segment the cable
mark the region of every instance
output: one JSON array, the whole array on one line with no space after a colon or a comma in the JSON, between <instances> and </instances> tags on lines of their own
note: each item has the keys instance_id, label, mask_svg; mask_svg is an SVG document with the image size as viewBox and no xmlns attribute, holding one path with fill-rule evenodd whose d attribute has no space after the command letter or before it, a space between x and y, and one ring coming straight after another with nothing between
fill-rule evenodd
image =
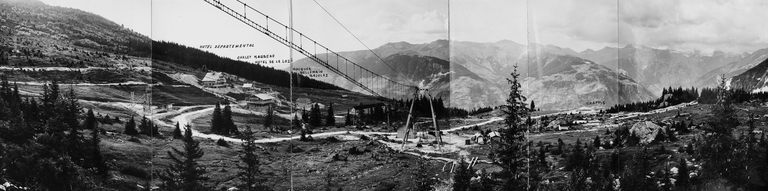
<instances>
[{"instance_id":1,"label":"cable","mask_svg":"<svg viewBox=\"0 0 768 191\"><path fill-rule=\"evenodd\" d=\"M383 63L393 72L396 72L393 67L389 64L382 58L364 43L354 34L343 24L334 16L323 6L316 0L312 0L323 10L336 22L346 31L352 36L361 44L378 58Z\"/></svg>"}]
</instances>

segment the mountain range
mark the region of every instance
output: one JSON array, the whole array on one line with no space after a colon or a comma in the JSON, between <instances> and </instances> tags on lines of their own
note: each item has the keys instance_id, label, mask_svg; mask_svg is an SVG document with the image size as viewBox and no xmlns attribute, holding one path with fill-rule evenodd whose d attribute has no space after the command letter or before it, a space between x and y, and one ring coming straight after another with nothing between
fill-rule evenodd
<instances>
[{"instance_id":1,"label":"mountain range","mask_svg":"<svg viewBox=\"0 0 768 191\"><path fill-rule=\"evenodd\" d=\"M742 54L732 54L717 51L709 55L641 46L607 47L597 50L578 51L552 45L532 44L528 45L506 40L494 42L476 42L437 40L429 43L415 44L404 42L391 42L373 49L376 55L367 50L340 52L343 56L372 71L398 81L429 88L433 96L443 97L449 106L469 109L503 104L508 90L507 80L516 65L520 74L524 94L542 110L560 110L584 108L604 108L616 104L647 100L658 97L664 87L711 87L716 85L721 75L731 79L732 86L752 90L765 88L765 61L768 57L768 48ZM114 65L150 65L153 61L151 39L97 15L80 10L46 5L38 1L0 0L0 37L4 37L0 46L20 50L37 51L43 56L14 57L13 63L23 62L32 66L70 66L72 62L85 61L85 65L103 66ZM317 79L340 87L356 90L355 86L340 77L325 71L330 76ZM411 96L407 92L388 86L375 88L386 95ZM312 67L323 71L307 59L295 61L295 67ZM117 59L117 55L127 55L138 60ZM359 77L364 82L371 78ZM93 56L97 54L110 56Z\"/></svg>"},{"instance_id":2,"label":"mountain range","mask_svg":"<svg viewBox=\"0 0 768 191\"><path fill-rule=\"evenodd\" d=\"M734 54L717 51L708 55L696 52L688 52L629 45L621 48L607 47L597 50L587 50L579 52L557 46L536 44L526 45L506 40L487 43L438 40L429 43L415 44L404 42L388 43L372 50L378 55L382 57L387 64L383 64L374 54L367 50L341 52L340 54L362 66L396 80L416 84L432 84L431 91L435 95L449 98L448 105L463 108L473 108L498 105L503 104L508 90L507 80L516 65L520 74L524 94L540 108L546 110L561 110L585 108L604 108L616 104L650 100L661 95L662 90L667 87L714 87L722 74L731 79L756 66L768 58L768 49L758 50L752 53ZM332 75L322 80L338 84L345 84L340 87L355 88L337 76ZM306 59L296 61L294 67L312 67L313 63ZM754 84L739 86L758 88L755 82L748 82ZM735 81L744 84L746 78ZM401 92L386 90L395 94ZM756 67L755 71L765 71Z\"/></svg>"}]
</instances>

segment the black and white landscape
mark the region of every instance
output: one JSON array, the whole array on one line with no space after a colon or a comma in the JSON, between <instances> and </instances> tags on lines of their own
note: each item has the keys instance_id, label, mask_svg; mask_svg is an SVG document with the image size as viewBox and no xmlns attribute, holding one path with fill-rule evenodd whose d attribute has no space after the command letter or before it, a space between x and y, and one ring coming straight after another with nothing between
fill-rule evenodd
<instances>
[{"instance_id":1,"label":"black and white landscape","mask_svg":"<svg viewBox=\"0 0 768 191\"><path fill-rule=\"evenodd\" d=\"M768 190L768 181L768 62L768 0L403 0L105 0L0 0L0 190L454 190L458 191L523 190Z\"/></svg>"}]
</instances>

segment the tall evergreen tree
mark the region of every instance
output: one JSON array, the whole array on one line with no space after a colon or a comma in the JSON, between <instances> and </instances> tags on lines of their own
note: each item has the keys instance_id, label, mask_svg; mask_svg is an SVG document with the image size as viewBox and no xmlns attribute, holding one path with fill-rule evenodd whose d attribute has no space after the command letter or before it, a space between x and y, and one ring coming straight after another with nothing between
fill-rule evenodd
<instances>
[{"instance_id":1,"label":"tall evergreen tree","mask_svg":"<svg viewBox=\"0 0 768 191\"><path fill-rule=\"evenodd\" d=\"M326 120L325 119L326 125L327 126L335 126L336 122L335 120L335 116L333 106L333 102L329 103Z\"/></svg>"},{"instance_id":2,"label":"tall evergreen tree","mask_svg":"<svg viewBox=\"0 0 768 191\"><path fill-rule=\"evenodd\" d=\"M322 125L322 115L320 109L319 104L314 104L311 109L310 112L310 119L309 123L314 127L318 127Z\"/></svg>"},{"instance_id":3,"label":"tall evergreen tree","mask_svg":"<svg viewBox=\"0 0 768 191\"><path fill-rule=\"evenodd\" d=\"M238 132L237 128L232 118L232 113L231 108L229 104L227 104L224 108L223 113L222 111L223 129L223 134L228 135L233 134L237 134Z\"/></svg>"},{"instance_id":4,"label":"tall evergreen tree","mask_svg":"<svg viewBox=\"0 0 768 191\"><path fill-rule=\"evenodd\" d=\"M241 137L242 143L242 148L240 152L240 161L246 165L237 165L240 170L238 174L239 178L243 181L242 189L248 191L265 190L261 183L262 180L257 177L260 175L260 168L259 170L260 163L259 159L256 153L258 148L258 147L254 141L256 139L252 130L250 126L246 126L246 128Z\"/></svg>"},{"instance_id":5,"label":"tall evergreen tree","mask_svg":"<svg viewBox=\"0 0 768 191\"><path fill-rule=\"evenodd\" d=\"M706 132L696 157L702 161L702 169L701 176L706 179L716 179L723 178L728 180L734 186L741 187L746 185L746 181L742 178L746 176L744 163L738 152L742 151L736 139L733 135L733 130L740 124L736 118L735 111L732 106L730 92L726 87L726 80L722 79L716 91L718 92L717 101L712 110L713 118L712 116L705 127L701 128Z\"/></svg>"},{"instance_id":6,"label":"tall evergreen tree","mask_svg":"<svg viewBox=\"0 0 768 191\"><path fill-rule=\"evenodd\" d=\"M302 109L301 118L301 122L304 123L310 123L310 116L309 111L308 113L306 109ZM312 108L311 106L310 111Z\"/></svg>"},{"instance_id":7,"label":"tall evergreen tree","mask_svg":"<svg viewBox=\"0 0 768 191\"><path fill-rule=\"evenodd\" d=\"M601 147L602 145L601 146L601 141L599 135L597 135L594 140L593 143L594 147L597 149Z\"/></svg>"},{"instance_id":8,"label":"tall evergreen tree","mask_svg":"<svg viewBox=\"0 0 768 191\"><path fill-rule=\"evenodd\" d=\"M186 125L183 141L184 142L183 151L173 147L171 151L166 152L171 159L172 163L159 178L162 182L162 188L168 190L200 191L207 190L201 182L206 179L204 176L205 170L199 166L197 160L201 158L204 154L203 150L199 147L199 142L193 139L190 125Z\"/></svg>"},{"instance_id":9,"label":"tall evergreen tree","mask_svg":"<svg viewBox=\"0 0 768 191\"><path fill-rule=\"evenodd\" d=\"M221 109L218 103L217 103L213 111L212 115L210 131L213 133L218 134L222 134L223 132L223 119Z\"/></svg>"},{"instance_id":10,"label":"tall evergreen tree","mask_svg":"<svg viewBox=\"0 0 768 191\"><path fill-rule=\"evenodd\" d=\"M346 115L345 118L345 126L349 126L353 125L353 121L352 123L353 120L351 114L350 116L350 111L348 110Z\"/></svg>"},{"instance_id":11,"label":"tall evergreen tree","mask_svg":"<svg viewBox=\"0 0 768 191\"><path fill-rule=\"evenodd\" d=\"M301 130L301 122L298 117L298 114L294 114L294 116L291 121L291 129L296 130Z\"/></svg>"},{"instance_id":12,"label":"tall evergreen tree","mask_svg":"<svg viewBox=\"0 0 768 191\"><path fill-rule=\"evenodd\" d=\"M474 177L474 169L470 167L468 163L467 162L463 160L459 160L459 163L455 170L455 173L453 177L453 191L468 191L471 185L471 178Z\"/></svg>"},{"instance_id":13,"label":"tall evergreen tree","mask_svg":"<svg viewBox=\"0 0 768 191\"><path fill-rule=\"evenodd\" d=\"M9 64L8 57L6 56L6 52L4 50L0 50L0 66L10 65Z\"/></svg>"},{"instance_id":14,"label":"tall evergreen tree","mask_svg":"<svg viewBox=\"0 0 768 191\"><path fill-rule=\"evenodd\" d=\"M174 138L175 139L179 139L183 138L183 135L181 131L179 122L178 121L175 125L175 127L172 133Z\"/></svg>"},{"instance_id":15,"label":"tall evergreen tree","mask_svg":"<svg viewBox=\"0 0 768 191\"><path fill-rule=\"evenodd\" d=\"M149 119L145 117L143 117L141 122L139 126L140 134L144 134L145 135L154 137L159 135L159 132L157 126Z\"/></svg>"},{"instance_id":16,"label":"tall evergreen tree","mask_svg":"<svg viewBox=\"0 0 768 191\"><path fill-rule=\"evenodd\" d=\"M520 83L518 79L517 65L511 75L507 80L510 85L510 92L505 105L501 106L505 116L505 122L506 126L500 130L500 141L494 142L496 145L490 157L495 164L501 167L501 171L495 175L500 181L501 190L525 190L530 188L530 184L527 181L530 174L526 174L528 165L527 163L528 148L526 144L525 135L526 129L524 121L529 114L530 110L526 105L526 97L522 95L522 91Z\"/></svg>"},{"instance_id":17,"label":"tall evergreen tree","mask_svg":"<svg viewBox=\"0 0 768 191\"><path fill-rule=\"evenodd\" d=\"M86 128L91 129L91 142L90 140L92 152L90 161L92 166L96 168L98 175L106 175L108 170L100 149L100 141L101 143L100 135L101 129L98 124L92 110L89 109L87 115L85 122Z\"/></svg>"},{"instance_id":18,"label":"tall evergreen tree","mask_svg":"<svg viewBox=\"0 0 768 191\"><path fill-rule=\"evenodd\" d=\"M683 158L681 158L679 163L678 166L678 175L677 175L675 184L678 189L682 191L686 191L690 189L690 177L688 168L686 160Z\"/></svg>"},{"instance_id":19,"label":"tall evergreen tree","mask_svg":"<svg viewBox=\"0 0 768 191\"><path fill-rule=\"evenodd\" d=\"M125 134L133 136L138 135L138 132L136 128L136 123L133 117L131 117L129 121L125 123L125 128L124 132Z\"/></svg>"}]
</instances>

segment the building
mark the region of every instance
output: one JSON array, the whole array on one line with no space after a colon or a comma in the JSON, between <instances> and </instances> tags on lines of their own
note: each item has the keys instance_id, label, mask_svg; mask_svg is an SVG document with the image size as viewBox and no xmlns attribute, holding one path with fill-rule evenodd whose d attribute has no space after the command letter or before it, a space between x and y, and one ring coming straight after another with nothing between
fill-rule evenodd
<instances>
[{"instance_id":1,"label":"building","mask_svg":"<svg viewBox=\"0 0 768 191\"><path fill-rule=\"evenodd\" d=\"M297 108L311 109L311 106L312 102L309 98L305 98L304 97L296 99L295 103Z\"/></svg>"},{"instance_id":2,"label":"building","mask_svg":"<svg viewBox=\"0 0 768 191\"><path fill-rule=\"evenodd\" d=\"M200 82L200 84L206 87L224 87L229 85L228 80L224 73L220 72L208 72Z\"/></svg>"},{"instance_id":3,"label":"building","mask_svg":"<svg viewBox=\"0 0 768 191\"><path fill-rule=\"evenodd\" d=\"M274 106L278 104L278 99L275 97L269 94L256 94L247 98L246 99L246 107L249 109L258 111L265 112L270 105Z\"/></svg>"}]
</instances>

